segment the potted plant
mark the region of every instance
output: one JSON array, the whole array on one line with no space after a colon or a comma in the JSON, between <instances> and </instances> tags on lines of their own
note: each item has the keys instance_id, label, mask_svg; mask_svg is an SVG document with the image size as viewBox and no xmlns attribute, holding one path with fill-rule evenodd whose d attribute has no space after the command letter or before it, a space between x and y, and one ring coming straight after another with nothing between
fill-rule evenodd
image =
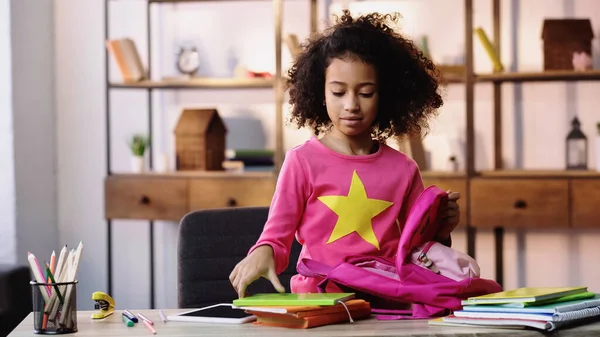
<instances>
[{"instance_id":1,"label":"potted plant","mask_svg":"<svg viewBox=\"0 0 600 337\"><path fill-rule=\"evenodd\" d=\"M149 139L145 135L139 134L134 134L131 138L129 142L129 146L132 153L131 162L131 167L134 173L138 173L144 171L144 158L145 152L149 145Z\"/></svg>"}]
</instances>

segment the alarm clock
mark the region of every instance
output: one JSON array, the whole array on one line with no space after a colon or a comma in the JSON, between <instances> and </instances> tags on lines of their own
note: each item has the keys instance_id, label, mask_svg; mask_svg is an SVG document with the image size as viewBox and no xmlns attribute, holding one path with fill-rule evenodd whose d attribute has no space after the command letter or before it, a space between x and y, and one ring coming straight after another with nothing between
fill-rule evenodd
<instances>
[{"instance_id":1,"label":"alarm clock","mask_svg":"<svg viewBox=\"0 0 600 337\"><path fill-rule=\"evenodd\" d=\"M200 63L200 56L198 52L195 47L185 48L186 47L181 47L178 52L177 55L176 65L179 72L185 75L192 76L198 71Z\"/></svg>"}]
</instances>

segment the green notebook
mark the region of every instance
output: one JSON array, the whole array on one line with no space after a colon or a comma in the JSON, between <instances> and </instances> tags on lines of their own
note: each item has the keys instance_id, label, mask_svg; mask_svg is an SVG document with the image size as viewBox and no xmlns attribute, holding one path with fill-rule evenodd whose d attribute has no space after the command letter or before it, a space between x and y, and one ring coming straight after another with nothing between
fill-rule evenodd
<instances>
[{"instance_id":1,"label":"green notebook","mask_svg":"<svg viewBox=\"0 0 600 337\"><path fill-rule=\"evenodd\" d=\"M555 299L566 296L582 293L587 291L587 286L581 286L579 287L526 287L518 288L485 295L468 298L463 304L471 305L486 304L525 303L523 302L534 303Z\"/></svg>"},{"instance_id":2,"label":"green notebook","mask_svg":"<svg viewBox=\"0 0 600 337\"><path fill-rule=\"evenodd\" d=\"M238 307L259 306L331 306L348 300L354 298L355 294L353 293L304 293L300 294L290 293L268 293L264 294L258 294L234 300L233 305Z\"/></svg>"}]
</instances>

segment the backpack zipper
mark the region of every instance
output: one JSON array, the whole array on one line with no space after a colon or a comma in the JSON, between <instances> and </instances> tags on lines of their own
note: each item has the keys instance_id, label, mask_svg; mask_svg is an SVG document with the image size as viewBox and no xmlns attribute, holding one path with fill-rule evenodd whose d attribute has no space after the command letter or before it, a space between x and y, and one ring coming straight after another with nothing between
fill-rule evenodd
<instances>
[{"instance_id":1,"label":"backpack zipper","mask_svg":"<svg viewBox=\"0 0 600 337\"><path fill-rule=\"evenodd\" d=\"M425 268L426 268L437 274L439 274L440 273L438 268L434 265L432 260L428 258L427 253L430 249L435 243L434 241L429 241L431 242L428 242L420 253L418 257L418 261L422 263Z\"/></svg>"}]
</instances>

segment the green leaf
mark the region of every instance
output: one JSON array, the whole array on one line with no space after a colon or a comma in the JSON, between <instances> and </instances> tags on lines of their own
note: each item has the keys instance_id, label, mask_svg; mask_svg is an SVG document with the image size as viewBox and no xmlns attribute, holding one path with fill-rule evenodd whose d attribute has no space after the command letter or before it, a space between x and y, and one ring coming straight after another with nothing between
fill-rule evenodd
<instances>
[{"instance_id":1,"label":"green leaf","mask_svg":"<svg viewBox=\"0 0 600 337\"><path fill-rule=\"evenodd\" d=\"M146 150L146 149L149 145L149 138L142 134L134 134L130 140L129 142L129 146L134 156L143 156Z\"/></svg>"}]
</instances>

